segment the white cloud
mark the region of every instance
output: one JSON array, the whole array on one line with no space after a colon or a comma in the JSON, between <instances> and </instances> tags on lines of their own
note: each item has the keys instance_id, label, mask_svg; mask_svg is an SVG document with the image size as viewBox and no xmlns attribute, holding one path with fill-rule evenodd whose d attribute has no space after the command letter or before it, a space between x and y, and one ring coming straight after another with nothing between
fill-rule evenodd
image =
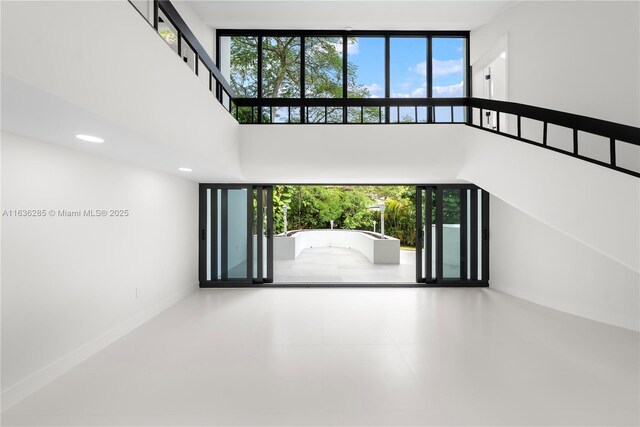
<instances>
[{"instance_id":1,"label":"white cloud","mask_svg":"<svg viewBox=\"0 0 640 427\"><path fill-rule=\"evenodd\" d=\"M424 76L426 76L427 72L427 66L426 61L424 62L419 63L414 67L410 67L409 71L414 71L414 70L418 73Z\"/></svg>"},{"instance_id":2,"label":"white cloud","mask_svg":"<svg viewBox=\"0 0 640 427\"><path fill-rule=\"evenodd\" d=\"M424 97L426 96L426 86L423 86L412 91L411 96L415 98Z\"/></svg>"},{"instance_id":3,"label":"white cloud","mask_svg":"<svg viewBox=\"0 0 640 427\"><path fill-rule=\"evenodd\" d=\"M442 76L452 74L459 73L463 71L463 63L462 59L454 60L441 60L433 59L433 76Z\"/></svg>"},{"instance_id":4,"label":"white cloud","mask_svg":"<svg viewBox=\"0 0 640 427\"><path fill-rule=\"evenodd\" d=\"M452 74L459 73L463 71L463 63L462 59L454 60L441 60L433 59L433 76L442 76ZM415 65L415 67L410 67L409 71L414 71L422 76L426 76L427 72L427 65L426 60Z\"/></svg>"},{"instance_id":5,"label":"white cloud","mask_svg":"<svg viewBox=\"0 0 640 427\"><path fill-rule=\"evenodd\" d=\"M463 97L463 92L464 84L462 81L458 84L446 86L433 86L433 97Z\"/></svg>"},{"instance_id":6,"label":"white cloud","mask_svg":"<svg viewBox=\"0 0 640 427\"><path fill-rule=\"evenodd\" d=\"M348 43L347 47L347 51L348 55L357 55L359 52L359 44L357 40L357 39L352 43ZM341 54L343 50L343 47L342 42L336 42L338 43L334 43L335 48L337 52Z\"/></svg>"},{"instance_id":7,"label":"white cloud","mask_svg":"<svg viewBox=\"0 0 640 427\"><path fill-rule=\"evenodd\" d=\"M376 83L372 83L371 85L366 85L365 87L369 90L369 94L370 92L372 98L377 98L383 96L383 89L380 85Z\"/></svg>"}]
</instances>

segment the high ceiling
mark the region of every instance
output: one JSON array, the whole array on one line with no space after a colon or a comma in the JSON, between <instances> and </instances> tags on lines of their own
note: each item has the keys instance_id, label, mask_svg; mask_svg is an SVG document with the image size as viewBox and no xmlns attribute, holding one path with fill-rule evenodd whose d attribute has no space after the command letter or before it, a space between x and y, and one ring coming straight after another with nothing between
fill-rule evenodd
<instances>
[{"instance_id":1,"label":"high ceiling","mask_svg":"<svg viewBox=\"0 0 640 427\"><path fill-rule=\"evenodd\" d=\"M477 1L379 0L252 0L185 0L203 21L214 28L267 29L344 29L348 27L359 30L471 30L488 22L499 13L516 3L516 1Z\"/></svg>"}]
</instances>

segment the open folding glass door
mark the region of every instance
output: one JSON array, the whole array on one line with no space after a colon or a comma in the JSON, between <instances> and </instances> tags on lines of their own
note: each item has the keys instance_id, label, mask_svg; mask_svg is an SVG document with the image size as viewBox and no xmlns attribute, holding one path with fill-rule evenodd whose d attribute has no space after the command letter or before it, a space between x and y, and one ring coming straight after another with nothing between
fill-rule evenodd
<instances>
[{"instance_id":1,"label":"open folding glass door","mask_svg":"<svg viewBox=\"0 0 640 427\"><path fill-rule=\"evenodd\" d=\"M252 246L253 248L253 283L259 284L273 282L273 186L254 186L253 191Z\"/></svg>"},{"instance_id":2,"label":"open folding glass door","mask_svg":"<svg viewBox=\"0 0 640 427\"><path fill-rule=\"evenodd\" d=\"M214 184L200 184L199 277L201 287L247 285L258 284L272 281L273 249L272 188L263 186L222 185Z\"/></svg>"},{"instance_id":3,"label":"open folding glass door","mask_svg":"<svg viewBox=\"0 0 640 427\"><path fill-rule=\"evenodd\" d=\"M489 194L476 186L468 185L438 185L434 186L418 186L416 190L416 279L418 283L434 284L438 286L487 286L489 279Z\"/></svg>"}]
</instances>

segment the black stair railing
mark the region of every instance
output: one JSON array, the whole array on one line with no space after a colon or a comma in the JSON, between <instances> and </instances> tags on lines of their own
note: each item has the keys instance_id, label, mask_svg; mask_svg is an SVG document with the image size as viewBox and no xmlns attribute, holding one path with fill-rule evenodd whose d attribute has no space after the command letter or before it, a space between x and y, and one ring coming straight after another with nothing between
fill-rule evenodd
<instances>
[{"instance_id":1,"label":"black stair railing","mask_svg":"<svg viewBox=\"0 0 640 427\"><path fill-rule=\"evenodd\" d=\"M478 98L467 98L468 111L466 125L567 155L640 178L640 128L575 114L528 105L510 102ZM550 125L565 130L565 134L570 133L570 142L561 147L557 142L563 138L553 138L557 141L550 141ZM582 144L587 142L588 138L602 148L606 144L605 150L589 149ZM524 119L529 122L529 132L525 135ZM608 151L608 155L599 154L596 158L594 151ZM618 156L618 152L624 153L624 160Z\"/></svg>"},{"instance_id":2,"label":"black stair railing","mask_svg":"<svg viewBox=\"0 0 640 427\"><path fill-rule=\"evenodd\" d=\"M196 75L207 77L209 84L209 90L215 94L216 98L230 112L232 103L236 96L235 92L200 42L169 0L153 0L153 10L151 20L146 17L131 0L129 2L157 32L159 32L161 21L168 20L165 24L175 31L175 36L176 48L178 56L186 62L189 62L190 56L194 62L191 68Z\"/></svg>"},{"instance_id":3,"label":"black stair railing","mask_svg":"<svg viewBox=\"0 0 640 427\"><path fill-rule=\"evenodd\" d=\"M523 142L612 169L636 177L640 177L640 128L575 114L517 103L472 97L450 98L239 98L201 44L169 0L153 0L153 22L149 23L158 31L160 14L167 19L177 33L177 53L186 63L188 58L182 52L190 48L195 59L192 69L196 74L208 73L209 88L219 102L242 124L455 124L461 124ZM550 138L550 127L562 129L571 137L559 145L557 137ZM598 137L599 150L591 150L581 144ZM602 155L602 144L606 145L607 156Z\"/></svg>"}]
</instances>

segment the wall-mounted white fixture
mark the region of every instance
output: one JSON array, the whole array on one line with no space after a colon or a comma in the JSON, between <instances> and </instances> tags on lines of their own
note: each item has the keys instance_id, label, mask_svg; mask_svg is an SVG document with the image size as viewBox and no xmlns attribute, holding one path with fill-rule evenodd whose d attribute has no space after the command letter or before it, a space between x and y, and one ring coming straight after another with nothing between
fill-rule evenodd
<instances>
[{"instance_id":1,"label":"wall-mounted white fixture","mask_svg":"<svg viewBox=\"0 0 640 427\"><path fill-rule=\"evenodd\" d=\"M178 170L184 172L192 172L192 169L191 168L183 167L179 167Z\"/></svg>"},{"instance_id":2,"label":"wall-mounted white fixture","mask_svg":"<svg viewBox=\"0 0 640 427\"><path fill-rule=\"evenodd\" d=\"M95 136L80 134L76 134L75 137L80 140L87 142L94 143L103 143L104 139Z\"/></svg>"}]
</instances>

